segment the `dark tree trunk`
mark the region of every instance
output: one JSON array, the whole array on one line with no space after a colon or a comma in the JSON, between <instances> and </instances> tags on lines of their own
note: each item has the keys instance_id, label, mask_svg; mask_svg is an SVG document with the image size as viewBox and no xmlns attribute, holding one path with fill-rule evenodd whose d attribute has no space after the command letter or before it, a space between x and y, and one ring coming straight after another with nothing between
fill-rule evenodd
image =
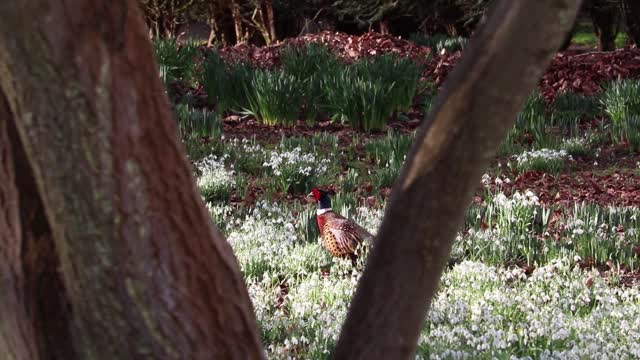
<instances>
[{"instance_id":1,"label":"dark tree trunk","mask_svg":"<svg viewBox=\"0 0 640 360\"><path fill-rule=\"evenodd\" d=\"M623 0L622 2L624 14L628 32L630 42L636 46L640 46L640 1L636 0Z\"/></svg>"},{"instance_id":2,"label":"dark tree trunk","mask_svg":"<svg viewBox=\"0 0 640 360\"><path fill-rule=\"evenodd\" d=\"M464 212L479 181L525 100L538 83L540 77L574 22L580 0L552 0L518 1L505 0L497 3L484 26L479 29L448 79L431 113L419 131L401 174L394 187L384 218L352 302L335 351L334 359L413 359L416 345L429 305L436 291L441 274L447 262L455 235L462 222Z\"/></svg>"},{"instance_id":3,"label":"dark tree trunk","mask_svg":"<svg viewBox=\"0 0 640 360\"><path fill-rule=\"evenodd\" d=\"M236 39L236 44L245 43L245 35L243 31L243 27L242 25L243 21L240 6L236 0L232 0L229 4L233 21Z\"/></svg>"},{"instance_id":4,"label":"dark tree trunk","mask_svg":"<svg viewBox=\"0 0 640 360\"><path fill-rule=\"evenodd\" d=\"M611 4L606 0L592 0L589 8L594 30L598 38L599 43L598 48L601 51L612 51L616 49L615 40L618 32L619 24L619 8L616 6Z\"/></svg>"},{"instance_id":5,"label":"dark tree trunk","mask_svg":"<svg viewBox=\"0 0 640 360\"><path fill-rule=\"evenodd\" d=\"M217 19L218 13L215 8L213 4L209 4L207 8L208 12L210 29L210 33L207 44L207 47L212 47L215 41L218 39L222 40L222 36L218 36L220 33Z\"/></svg>"},{"instance_id":6,"label":"dark tree trunk","mask_svg":"<svg viewBox=\"0 0 640 360\"><path fill-rule=\"evenodd\" d=\"M71 341L66 294L58 269L59 264L52 235L27 157L17 135L14 119L4 95L0 90L0 185L0 240L0 272L2 288L0 295L0 306L3 310L3 321L0 327L0 354L14 354L8 358L25 359L60 359L73 358L75 354ZM14 293L4 289L15 289Z\"/></svg>"},{"instance_id":7,"label":"dark tree trunk","mask_svg":"<svg viewBox=\"0 0 640 360\"><path fill-rule=\"evenodd\" d=\"M5 94L9 108L0 98L0 184L2 220L8 223L0 227L0 266L3 289L0 296L3 313L0 325L0 355L20 359L161 359L264 358L257 326L243 278L228 243L214 226L195 185L186 156L176 134L175 122L158 76L152 48L136 2L101 0L73 0L61 5L42 6L42 0L0 1L0 92Z\"/></svg>"},{"instance_id":8,"label":"dark tree trunk","mask_svg":"<svg viewBox=\"0 0 640 360\"><path fill-rule=\"evenodd\" d=\"M460 23L464 17L464 12L458 5L451 3L449 5L445 5L437 7L437 14L438 22L442 23L446 34L451 37L456 37L465 35L463 32L463 28Z\"/></svg>"},{"instance_id":9,"label":"dark tree trunk","mask_svg":"<svg viewBox=\"0 0 640 360\"><path fill-rule=\"evenodd\" d=\"M266 9L268 26L270 37L271 42L275 42L278 40L276 31L275 22L275 17L273 8L273 4L272 0L265 0L264 5Z\"/></svg>"},{"instance_id":10,"label":"dark tree trunk","mask_svg":"<svg viewBox=\"0 0 640 360\"><path fill-rule=\"evenodd\" d=\"M198 192L163 89L139 9L134 2L119 0L70 0L61 5L54 1L0 1L0 201L0 305L4 311L0 323L0 354L11 359L264 359L248 292L229 245L213 224ZM470 194L497 147L572 22L579 0L542 0L527 2L501 1L450 77L426 124L421 129L398 182L336 348L337 359L405 359L413 357L420 328L446 261Z\"/></svg>"},{"instance_id":11,"label":"dark tree trunk","mask_svg":"<svg viewBox=\"0 0 640 360\"><path fill-rule=\"evenodd\" d=\"M380 33L386 35L390 34L389 22L385 20L383 20L379 22L379 25Z\"/></svg>"},{"instance_id":12,"label":"dark tree trunk","mask_svg":"<svg viewBox=\"0 0 640 360\"><path fill-rule=\"evenodd\" d=\"M566 51L571 45L574 34L578 23L577 18L576 18L571 29L565 36L561 46L559 50L562 51Z\"/></svg>"}]
</instances>

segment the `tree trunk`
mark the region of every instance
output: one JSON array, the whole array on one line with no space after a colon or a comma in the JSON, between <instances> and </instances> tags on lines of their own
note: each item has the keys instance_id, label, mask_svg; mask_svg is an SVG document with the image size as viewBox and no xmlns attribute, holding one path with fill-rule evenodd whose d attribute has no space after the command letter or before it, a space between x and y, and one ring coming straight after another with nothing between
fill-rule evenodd
<instances>
[{"instance_id":1,"label":"tree trunk","mask_svg":"<svg viewBox=\"0 0 640 360\"><path fill-rule=\"evenodd\" d=\"M230 3L230 8L234 25L236 40L236 44L244 43L245 41L243 30L242 21L243 23L242 16L240 6L236 1L232 0Z\"/></svg>"},{"instance_id":2,"label":"tree trunk","mask_svg":"<svg viewBox=\"0 0 640 360\"><path fill-rule=\"evenodd\" d=\"M276 42L278 40L276 30L275 23L275 19L272 0L264 0L264 4L266 8L268 25L270 36L272 42Z\"/></svg>"},{"instance_id":3,"label":"tree trunk","mask_svg":"<svg viewBox=\"0 0 640 360\"><path fill-rule=\"evenodd\" d=\"M599 43L598 48L601 51L613 51L616 49L615 40L618 32L619 18L619 10L617 6L609 4L606 0L592 0L590 8L590 14L596 35L597 35Z\"/></svg>"},{"instance_id":4,"label":"tree trunk","mask_svg":"<svg viewBox=\"0 0 640 360\"><path fill-rule=\"evenodd\" d=\"M636 0L623 0L622 2L623 10L627 27L630 42L636 46L640 46L640 1Z\"/></svg>"},{"instance_id":5,"label":"tree trunk","mask_svg":"<svg viewBox=\"0 0 640 360\"><path fill-rule=\"evenodd\" d=\"M13 116L10 111L4 94L0 91L0 185L0 232L0 272L2 288L0 292L0 306L3 310L3 320L0 324L0 353L16 359L60 359L73 358L75 354L71 340L65 290L58 272L59 265L52 236L24 149L18 139Z\"/></svg>"},{"instance_id":6,"label":"tree trunk","mask_svg":"<svg viewBox=\"0 0 640 360\"><path fill-rule=\"evenodd\" d=\"M0 100L0 209L4 223L0 227L1 306L5 310L0 326L0 354L17 359L109 359L150 358L161 359L264 358L249 296L231 248L214 226L195 186L185 152L176 136L175 121L159 79L152 49L136 2L103 0L75 0L65 5L42 6L41 0L0 1L0 93L5 93L9 108Z\"/></svg>"},{"instance_id":7,"label":"tree trunk","mask_svg":"<svg viewBox=\"0 0 640 360\"><path fill-rule=\"evenodd\" d=\"M383 20L379 22L380 33L384 35L386 35L390 34L389 23L387 20Z\"/></svg>"},{"instance_id":8,"label":"tree trunk","mask_svg":"<svg viewBox=\"0 0 640 360\"><path fill-rule=\"evenodd\" d=\"M233 254L203 206L171 115L137 5L133 2L102 0L72 0L64 6L42 6L42 0L0 1L0 137L0 251L1 307L7 310L0 323L0 353L16 359L247 359L264 358L249 297ZM528 2L502 1L467 49L420 133L399 179L336 349L336 358L401 359L413 356L417 338L471 191L562 38L563 33L571 26L579 0L543 0ZM49 273L41 284L36 279Z\"/></svg>"},{"instance_id":9,"label":"tree trunk","mask_svg":"<svg viewBox=\"0 0 640 360\"><path fill-rule=\"evenodd\" d=\"M213 45L215 41L218 37L217 35L219 31L217 20L217 14L216 10L213 5L209 5L208 8L209 15L210 33L207 44L207 47L213 47Z\"/></svg>"},{"instance_id":10,"label":"tree trunk","mask_svg":"<svg viewBox=\"0 0 640 360\"><path fill-rule=\"evenodd\" d=\"M255 9L251 19L250 25L256 28L260 33L266 45L270 45L272 40L271 41L271 36L268 27L268 21L265 17L264 14L262 1L255 1L254 3ZM246 39L250 38L247 35Z\"/></svg>"},{"instance_id":11,"label":"tree trunk","mask_svg":"<svg viewBox=\"0 0 640 360\"><path fill-rule=\"evenodd\" d=\"M394 189L365 270L353 299L334 354L334 359L410 359L414 357L417 341L431 300L435 294L442 271L447 262L456 232L462 223L464 211L481 176L493 158L495 151L512 125L522 104L533 89L573 23L580 0L555 0L517 1L505 0L497 3L488 20L472 40L444 86L432 112L420 130Z\"/></svg>"},{"instance_id":12,"label":"tree trunk","mask_svg":"<svg viewBox=\"0 0 640 360\"><path fill-rule=\"evenodd\" d=\"M573 24L571 28L566 34L562 43L559 50L562 51L566 51L571 45L572 41L578 22L577 16L576 19Z\"/></svg>"}]
</instances>

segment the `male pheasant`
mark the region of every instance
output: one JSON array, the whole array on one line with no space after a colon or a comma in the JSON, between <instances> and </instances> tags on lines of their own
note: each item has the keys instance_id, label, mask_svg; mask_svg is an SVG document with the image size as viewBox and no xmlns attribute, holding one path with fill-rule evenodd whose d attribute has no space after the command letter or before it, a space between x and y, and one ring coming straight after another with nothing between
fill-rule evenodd
<instances>
[{"instance_id":1,"label":"male pheasant","mask_svg":"<svg viewBox=\"0 0 640 360\"><path fill-rule=\"evenodd\" d=\"M316 188L308 196L313 196L318 205L317 210L317 221L324 245L331 254L337 257L348 257L354 260L357 258L356 251L359 245L365 243L369 243L373 237L368 231L351 220L344 217L332 211L330 196L326 191Z\"/></svg>"}]
</instances>

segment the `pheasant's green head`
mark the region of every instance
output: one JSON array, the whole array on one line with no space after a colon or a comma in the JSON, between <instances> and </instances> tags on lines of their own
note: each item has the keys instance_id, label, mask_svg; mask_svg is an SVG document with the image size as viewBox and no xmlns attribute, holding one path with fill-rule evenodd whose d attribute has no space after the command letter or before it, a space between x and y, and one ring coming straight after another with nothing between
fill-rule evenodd
<instances>
[{"instance_id":1,"label":"pheasant's green head","mask_svg":"<svg viewBox=\"0 0 640 360\"><path fill-rule=\"evenodd\" d=\"M318 209L330 209L331 207L331 199L329 194L330 193L325 190L318 188L314 188L310 194L308 194L309 197L313 197L317 203L318 205Z\"/></svg>"}]
</instances>

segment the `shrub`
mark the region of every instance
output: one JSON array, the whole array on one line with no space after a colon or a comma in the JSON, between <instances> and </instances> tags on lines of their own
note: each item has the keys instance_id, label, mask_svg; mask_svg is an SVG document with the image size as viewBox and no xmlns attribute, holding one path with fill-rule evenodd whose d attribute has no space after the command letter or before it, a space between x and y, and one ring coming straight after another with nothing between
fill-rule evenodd
<instances>
[{"instance_id":1,"label":"shrub","mask_svg":"<svg viewBox=\"0 0 640 360\"><path fill-rule=\"evenodd\" d=\"M251 139L244 138L241 140L235 138L231 140L222 142L223 147L217 152L220 154L228 155L230 161L234 164L235 170L256 176L263 173L263 165L267 156L265 149L255 141L255 138Z\"/></svg>"},{"instance_id":2,"label":"shrub","mask_svg":"<svg viewBox=\"0 0 640 360\"><path fill-rule=\"evenodd\" d=\"M382 83L390 85L390 94L391 100L394 105L394 111L405 111L410 109L415 94L417 89L421 71L417 64L412 60L389 54L385 54L377 57L362 60L353 65L358 76L369 80L380 79Z\"/></svg>"},{"instance_id":3,"label":"shrub","mask_svg":"<svg viewBox=\"0 0 640 360\"><path fill-rule=\"evenodd\" d=\"M627 124L627 140L630 150L636 152L640 151L640 116L633 116L628 119Z\"/></svg>"},{"instance_id":4,"label":"shrub","mask_svg":"<svg viewBox=\"0 0 640 360\"><path fill-rule=\"evenodd\" d=\"M323 87L327 93L328 104L333 114L334 119L346 119L352 127L368 130L378 130L384 127L388 118L396 111L401 111L410 108L419 81L420 71L415 63L407 59L402 59L389 55L384 55L378 57L362 60L325 79Z\"/></svg>"},{"instance_id":5,"label":"shrub","mask_svg":"<svg viewBox=\"0 0 640 360\"><path fill-rule=\"evenodd\" d=\"M333 76L326 84L325 89L327 93L328 105L333 115L334 120L346 120L352 127L367 130L382 129L386 124L387 119L393 112L394 106L389 95L394 84L383 84L380 80L376 81L372 81L357 76L352 68L348 68Z\"/></svg>"},{"instance_id":6,"label":"shrub","mask_svg":"<svg viewBox=\"0 0 640 360\"><path fill-rule=\"evenodd\" d=\"M318 44L309 44L304 47L289 47L285 49L281 57L282 68L284 72L291 75L304 85L305 100L303 106L303 110L308 120L315 120L316 115L320 112L326 110L326 91L322 88L327 76L338 73L343 66L339 61L337 57L330 52L328 47Z\"/></svg>"},{"instance_id":7,"label":"shrub","mask_svg":"<svg viewBox=\"0 0 640 360\"><path fill-rule=\"evenodd\" d=\"M228 110L241 111L249 106L247 95L247 90L252 80L254 71L250 65L246 63L228 64L222 59L216 51L212 51L207 57L204 63L204 69L203 84L207 93L209 103L216 106L218 112L223 113Z\"/></svg>"},{"instance_id":8,"label":"shrub","mask_svg":"<svg viewBox=\"0 0 640 360\"><path fill-rule=\"evenodd\" d=\"M423 116L425 117L430 113L434 106L437 95L437 91L428 91L423 95L422 100L422 106Z\"/></svg>"},{"instance_id":9,"label":"shrub","mask_svg":"<svg viewBox=\"0 0 640 360\"><path fill-rule=\"evenodd\" d=\"M197 185L206 201L210 202L217 201L227 201L230 197L232 189L234 185L233 173L226 170L224 166L224 159L219 159L215 156L211 155L201 160L196 164L198 171L200 174L197 180Z\"/></svg>"},{"instance_id":10,"label":"shrub","mask_svg":"<svg viewBox=\"0 0 640 360\"><path fill-rule=\"evenodd\" d=\"M539 149L541 150L529 151L524 152L516 157L516 164L518 171L522 172L531 171L540 171L554 173L560 172L564 168L566 160L572 160L572 157L564 150Z\"/></svg>"},{"instance_id":11,"label":"shrub","mask_svg":"<svg viewBox=\"0 0 640 360\"><path fill-rule=\"evenodd\" d=\"M375 188L392 187L399 176L402 165L402 162L399 163L392 159L388 164L383 167L377 168L370 173L371 181Z\"/></svg>"},{"instance_id":12,"label":"shrub","mask_svg":"<svg viewBox=\"0 0 640 360\"><path fill-rule=\"evenodd\" d=\"M305 100L305 88L303 83L299 81L293 76L280 70L271 71L261 70L257 70L254 75L250 85L245 89L248 97L248 108L246 112L254 116L263 123L269 125L278 125L291 126L295 125L299 117L302 106Z\"/></svg>"},{"instance_id":13,"label":"shrub","mask_svg":"<svg viewBox=\"0 0 640 360\"><path fill-rule=\"evenodd\" d=\"M545 122L545 106L544 99L538 90L535 90L527 99L522 109L518 114L514 125L508 133L506 137L501 144L498 150L498 154L503 155L514 154L522 149L521 143L525 134L529 134L537 145L542 146L549 146L551 141L546 131L547 124Z\"/></svg>"},{"instance_id":14,"label":"shrub","mask_svg":"<svg viewBox=\"0 0 640 360\"><path fill-rule=\"evenodd\" d=\"M581 137L574 137L576 138L564 139L561 146L563 150L565 150L570 156L575 157L585 157L591 153L591 149L589 148L588 139Z\"/></svg>"},{"instance_id":15,"label":"shrub","mask_svg":"<svg viewBox=\"0 0 640 360\"><path fill-rule=\"evenodd\" d=\"M569 129L576 133L576 125L581 119L588 118L594 118L600 114L601 110L598 96L588 96L571 92L561 92L556 95L552 104L552 109L553 123L564 129Z\"/></svg>"},{"instance_id":16,"label":"shrub","mask_svg":"<svg viewBox=\"0 0 640 360\"><path fill-rule=\"evenodd\" d=\"M180 104L176 106L176 116L178 123L178 127L179 133L182 139L186 139L192 137L200 138L207 137L212 137L219 138L222 134L222 123L219 115L215 112L208 111L205 109L200 110L191 108L190 106Z\"/></svg>"},{"instance_id":17,"label":"shrub","mask_svg":"<svg viewBox=\"0 0 640 360\"><path fill-rule=\"evenodd\" d=\"M545 121L545 107L544 98L538 90L535 90L527 99L522 109L517 116L515 124L517 130L535 133L539 132L543 133L546 126Z\"/></svg>"},{"instance_id":18,"label":"shrub","mask_svg":"<svg viewBox=\"0 0 640 360\"><path fill-rule=\"evenodd\" d=\"M359 175L358 171L354 168L349 168L345 174L341 178L341 187L343 191L348 192L354 191L357 189L359 182Z\"/></svg>"},{"instance_id":19,"label":"shrub","mask_svg":"<svg viewBox=\"0 0 640 360\"><path fill-rule=\"evenodd\" d=\"M459 50L463 50L467 43L467 39L460 37L450 37L444 34L438 34L430 35L422 33L414 33L408 39L418 45L423 46L429 47L434 50L440 53L443 49L450 52L454 52Z\"/></svg>"},{"instance_id":20,"label":"shrub","mask_svg":"<svg viewBox=\"0 0 640 360\"><path fill-rule=\"evenodd\" d=\"M378 166L389 166L392 162L398 164L403 164L406 157L412 145L415 138L415 134L394 134L390 130L384 138L369 141L365 146L365 150L368 158L373 159Z\"/></svg>"},{"instance_id":21,"label":"shrub","mask_svg":"<svg viewBox=\"0 0 640 360\"><path fill-rule=\"evenodd\" d=\"M539 199L532 191L527 190L523 193L516 191L509 198L503 193L486 193L486 204L481 208L474 207L466 217L470 228L465 237L457 241L455 253L462 254L465 258L478 259L488 263L499 264L524 260L529 264L542 260L544 243L538 240L540 235L546 232L551 212L540 207ZM473 219L468 219L471 214L475 215Z\"/></svg>"},{"instance_id":22,"label":"shrub","mask_svg":"<svg viewBox=\"0 0 640 360\"><path fill-rule=\"evenodd\" d=\"M611 121L610 131L614 140L621 141L635 137L640 129L640 122L638 118L640 115L640 81L636 80L617 80L605 86L601 101L606 113L609 117Z\"/></svg>"},{"instance_id":23,"label":"shrub","mask_svg":"<svg viewBox=\"0 0 640 360\"><path fill-rule=\"evenodd\" d=\"M203 84L207 94L209 104L216 105L218 111L223 112L228 109L229 105L225 102L220 100L226 100L224 89L227 85L229 81L229 77L226 62L221 58L215 49L208 54L203 64L204 70Z\"/></svg>"},{"instance_id":24,"label":"shrub","mask_svg":"<svg viewBox=\"0 0 640 360\"><path fill-rule=\"evenodd\" d=\"M178 44L175 38L162 38L154 41L154 45L160 76L166 86L176 81L189 81L193 78L195 68L194 59L198 50L198 45L194 42L188 41L183 44Z\"/></svg>"},{"instance_id":25,"label":"shrub","mask_svg":"<svg viewBox=\"0 0 640 360\"><path fill-rule=\"evenodd\" d=\"M638 230L640 223L640 219L637 208L629 207L619 207L609 206L605 207L592 203L576 203L566 222L564 238L568 240L565 245L573 249L583 259L591 258L598 264L605 263L608 259L625 264L633 264L634 260L637 261L637 257L634 253L633 249L638 240ZM626 230L622 233L618 232L619 227Z\"/></svg>"},{"instance_id":26,"label":"shrub","mask_svg":"<svg viewBox=\"0 0 640 360\"><path fill-rule=\"evenodd\" d=\"M313 188L318 182L319 177L327 170L328 159L319 159L314 153L302 153L301 148L298 147L289 151L283 149L272 151L267 160L263 165L267 168L271 175L271 183L274 190L290 193L305 193Z\"/></svg>"},{"instance_id":27,"label":"shrub","mask_svg":"<svg viewBox=\"0 0 640 360\"><path fill-rule=\"evenodd\" d=\"M322 132L320 133L314 133L314 135L309 137L288 137L284 136L281 138L280 145L282 149L293 149L299 146L303 151L307 152L331 154L335 154L340 153L339 138L337 135L327 132Z\"/></svg>"}]
</instances>

